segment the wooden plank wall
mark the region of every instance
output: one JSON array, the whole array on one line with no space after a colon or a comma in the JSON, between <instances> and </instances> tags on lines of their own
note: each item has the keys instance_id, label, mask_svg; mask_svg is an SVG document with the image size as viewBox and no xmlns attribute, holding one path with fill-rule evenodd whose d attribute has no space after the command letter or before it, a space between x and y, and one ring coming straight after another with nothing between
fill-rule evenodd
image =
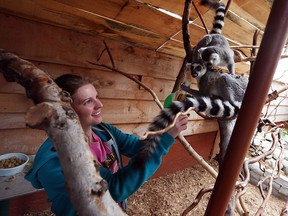
<instances>
[{"instance_id":1,"label":"wooden plank wall","mask_svg":"<svg viewBox=\"0 0 288 216\"><path fill-rule=\"evenodd\" d=\"M143 135L148 125L160 110L152 99L152 96L137 84L122 75L103 68L91 65L87 61L96 62L104 47L103 38L89 35L63 28L6 14L0 12L0 48L13 52L23 58L32 62L55 78L64 73L73 73L88 76L95 79L95 83L104 106L103 115L106 122L116 125L125 132ZM132 75L155 91L162 102L173 88L174 82L182 64L181 58L135 47L105 39L110 48L116 65L118 69ZM24 117L27 108L32 106L32 102L26 98L24 90L21 86L15 83L7 83L1 74L0 79L0 154L11 152L21 152L34 155L40 145L47 136L43 131L27 128L25 124ZM188 129L184 133L193 145L197 145L200 152L204 154L204 159L210 159L217 136L218 127L215 121L204 120L192 111L189 121ZM281 121L287 120L288 112L287 96L283 95L285 101L278 107L275 119ZM108 56L105 52L98 63L112 66ZM171 150L179 155L186 151L181 145ZM190 163L184 161L177 163L186 166L191 165L191 159ZM169 161L175 160L171 155Z\"/></svg>"},{"instance_id":2,"label":"wooden plank wall","mask_svg":"<svg viewBox=\"0 0 288 216\"><path fill-rule=\"evenodd\" d=\"M87 61L96 62L104 47L103 38L97 37L42 23L0 13L0 48L13 52L23 58L32 62L55 78L64 73L73 73L88 76L95 79L95 83L104 106L103 115L106 122L116 125L125 132L143 135L148 125L160 110L153 100L152 96L137 84L122 75L103 68L91 65ZM162 103L173 87L176 77L182 64L181 58L158 53L109 40L105 40L110 49L118 69L132 75L155 91ZM34 154L46 136L45 132L25 127L24 116L27 108L33 105L31 101L26 98L23 87L15 83L8 83L1 74L0 79L0 154L17 151L29 154ZM208 147L205 158L209 159L218 128L215 121L205 121L195 113L191 113L189 127L184 135L193 135L189 138L192 142L194 135L199 146L199 140L204 139L208 134L210 138L205 141ZM100 61L101 64L111 65L108 55L104 53ZM186 151L181 145L182 150Z\"/></svg>"},{"instance_id":3,"label":"wooden plank wall","mask_svg":"<svg viewBox=\"0 0 288 216\"><path fill-rule=\"evenodd\" d=\"M0 10L11 15L17 15L28 19L40 21L63 27L75 31L91 35L100 35L107 38L123 41L171 55L181 57L185 57L185 52L183 48L181 19L170 15L157 9L161 8L182 16L184 4L176 0L165 1L161 0L133 1L119 0L84 0L80 1L76 0L15 0L11 1L7 0L0 0ZM269 3L265 0L241 0L236 3L232 2L225 20L225 27L223 31L231 46L247 45L251 44L255 30L260 30L258 37L258 42L260 42L269 12L271 3ZM190 16L191 21L190 26L190 41L193 46L199 41L206 32L202 24L194 7L192 5ZM214 16L214 10L209 9L205 6L199 5L200 0L193 1L209 29L211 28ZM246 74L249 69L249 64L244 62L236 64L236 69L239 74ZM249 56L250 54L250 49L244 48L240 48L242 52Z\"/></svg>"}]
</instances>

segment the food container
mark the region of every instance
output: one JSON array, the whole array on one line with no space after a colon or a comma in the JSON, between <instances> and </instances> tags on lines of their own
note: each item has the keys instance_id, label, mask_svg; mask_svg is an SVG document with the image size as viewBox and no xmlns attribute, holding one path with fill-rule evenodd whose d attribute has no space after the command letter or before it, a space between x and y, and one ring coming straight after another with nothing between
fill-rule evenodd
<instances>
[{"instance_id":1,"label":"food container","mask_svg":"<svg viewBox=\"0 0 288 216\"><path fill-rule=\"evenodd\" d=\"M2 168L2 166L1 165L0 172L0 176L10 176L14 175L23 171L25 167L29 160L29 158L26 154L20 153L7 153L9 154L4 154L0 156L0 161L2 160L6 160L10 159L9 162L11 159L11 158L15 157L22 160L23 163L17 166L9 168Z\"/></svg>"}]
</instances>

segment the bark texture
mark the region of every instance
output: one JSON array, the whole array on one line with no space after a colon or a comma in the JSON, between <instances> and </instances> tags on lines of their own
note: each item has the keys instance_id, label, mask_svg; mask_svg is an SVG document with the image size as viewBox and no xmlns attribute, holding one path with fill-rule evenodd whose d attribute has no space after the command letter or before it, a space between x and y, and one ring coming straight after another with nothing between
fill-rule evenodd
<instances>
[{"instance_id":1,"label":"bark texture","mask_svg":"<svg viewBox=\"0 0 288 216\"><path fill-rule=\"evenodd\" d=\"M111 197L108 189L106 181L102 179L99 173L99 167L95 162L89 148L88 141L80 125L77 115L70 105L70 98L68 94L64 92L58 87L50 76L31 63L18 57L18 56L4 50L0 50L0 71L8 82L17 82L25 88L27 97L33 100L35 106L29 108L25 116L26 124L30 127L45 130L53 142L55 148L58 153L62 169L64 173L65 179L71 202L79 215L115 215L120 216L125 214L118 205Z\"/></svg>"}]
</instances>

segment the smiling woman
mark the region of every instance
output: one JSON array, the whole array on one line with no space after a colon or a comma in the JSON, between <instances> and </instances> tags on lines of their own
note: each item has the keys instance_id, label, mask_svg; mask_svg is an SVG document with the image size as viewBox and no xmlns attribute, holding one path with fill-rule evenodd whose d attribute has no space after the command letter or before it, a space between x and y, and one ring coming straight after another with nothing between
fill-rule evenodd
<instances>
[{"instance_id":1,"label":"smiling woman","mask_svg":"<svg viewBox=\"0 0 288 216\"><path fill-rule=\"evenodd\" d=\"M135 159L142 143L136 136L123 133L115 127L103 122L101 111L103 105L98 97L98 93L90 80L77 75L70 74L66 74L59 77L55 80L58 86L71 95L71 105L77 114L79 118L82 128L87 138L90 149L94 157L94 162L97 169L100 165L100 176L107 181L102 182L109 190L112 197L125 212L126 208L126 199L140 188L144 182L154 174L161 164L163 155L167 154L175 139L174 139L179 133L187 128L188 116L181 116L178 118L179 124L177 124L166 133L161 136L160 144L157 146L156 150L144 164L142 169L137 169L134 164ZM59 161L58 155L54 148L51 140L47 139L41 146L36 155L33 168L27 173L26 178L37 188L44 188L52 205L51 211L59 215L76 215L76 212L70 201L68 196L70 189L65 187L65 179ZM123 167L121 154L131 158L127 166Z\"/></svg>"},{"instance_id":2,"label":"smiling woman","mask_svg":"<svg viewBox=\"0 0 288 216\"><path fill-rule=\"evenodd\" d=\"M86 78L75 76L69 74L65 74L55 80L56 84L66 91L71 95L72 101L71 105L78 115L80 122L84 132L90 141L92 140L91 125L96 125L102 123L101 109L103 105L99 99L97 91L90 80Z\"/></svg>"}]
</instances>

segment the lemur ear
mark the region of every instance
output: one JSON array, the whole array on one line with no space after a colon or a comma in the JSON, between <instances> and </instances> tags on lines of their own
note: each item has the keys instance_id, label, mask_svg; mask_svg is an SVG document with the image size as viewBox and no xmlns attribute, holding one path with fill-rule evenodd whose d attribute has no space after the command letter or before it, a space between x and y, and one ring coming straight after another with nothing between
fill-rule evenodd
<instances>
[{"instance_id":1,"label":"lemur ear","mask_svg":"<svg viewBox=\"0 0 288 216\"><path fill-rule=\"evenodd\" d=\"M206 50L207 47L202 47L197 50L197 51L200 58L203 59L202 56L202 52L203 54L204 50Z\"/></svg>"},{"instance_id":2,"label":"lemur ear","mask_svg":"<svg viewBox=\"0 0 288 216\"><path fill-rule=\"evenodd\" d=\"M202 47L198 49L198 53L201 54L204 52L205 49L206 51L207 47Z\"/></svg>"}]
</instances>

